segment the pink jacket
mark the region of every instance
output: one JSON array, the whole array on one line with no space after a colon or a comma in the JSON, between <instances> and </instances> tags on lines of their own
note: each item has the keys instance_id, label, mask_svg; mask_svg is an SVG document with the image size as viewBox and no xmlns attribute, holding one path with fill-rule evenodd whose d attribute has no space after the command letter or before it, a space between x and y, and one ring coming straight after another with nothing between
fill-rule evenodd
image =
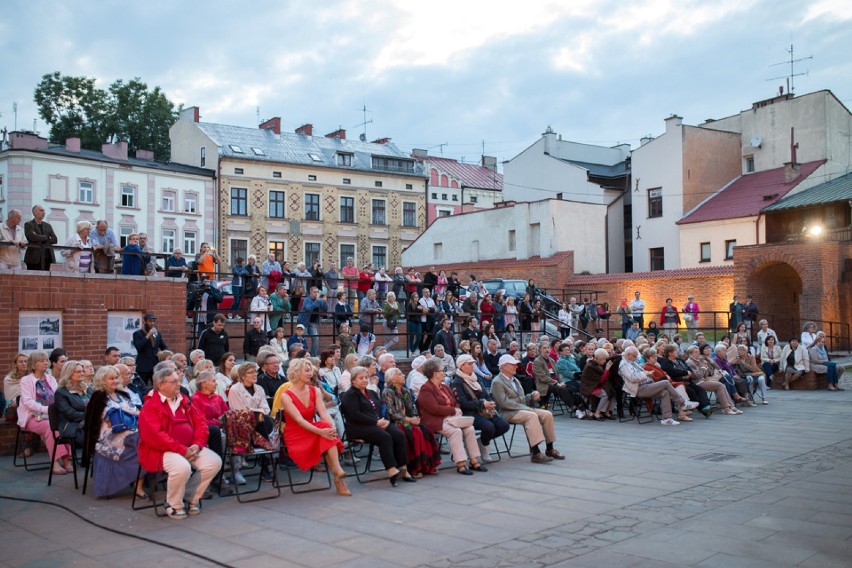
<instances>
[{"instance_id":1,"label":"pink jacket","mask_svg":"<svg viewBox=\"0 0 852 568\"><path fill-rule=\"evenodd\" d=\"M37 402L36 399L36 383L38 379L33 374L29 374L21 379L20 384L21 391L18 412L18 425L23 429L30 417L41 413L47 421L48 407ZM55 393L58 387L56 380L50 375L46 373L45 378Z\"/></svg>"}]
</instances>

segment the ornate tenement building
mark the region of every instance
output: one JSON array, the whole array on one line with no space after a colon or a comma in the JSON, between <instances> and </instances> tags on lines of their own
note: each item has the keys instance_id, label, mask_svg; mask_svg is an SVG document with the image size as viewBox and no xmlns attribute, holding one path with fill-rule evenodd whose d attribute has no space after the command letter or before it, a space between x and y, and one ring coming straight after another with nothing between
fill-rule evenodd
<instances>
[{"instance_id":1,"label":"ornate tenement building","mask_svg":"<svg viewBox=\"0 0 852 568\"><path fill-rule=\"evenodd\" d=\"M401 253L424 230L426 223L425 197L427 180L421 165L386 139L369 142L346 139L346 131L339 130L324 136L313 136L313 126L307 124L290 133L281 133L281 118L272 118L257 129L200 122L198 107L185 110L170 131L173 161L218 170L217 233L214 238L221 256L229 268L237 256L256 255L261 263L268 251L293 265L319 259L326 268L331 260L340 265L350 255L361 266L369 262L392 270L401 262Z\"/></svg>"}]
</instances>

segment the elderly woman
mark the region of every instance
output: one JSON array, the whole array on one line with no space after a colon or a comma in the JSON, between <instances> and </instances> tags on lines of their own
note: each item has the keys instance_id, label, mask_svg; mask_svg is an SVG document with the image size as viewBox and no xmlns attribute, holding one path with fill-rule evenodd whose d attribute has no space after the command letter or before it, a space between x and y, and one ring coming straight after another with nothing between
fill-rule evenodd
<instances>
[{"instance_id":1,"label":"elderly woman","mask_svg":"<svg viewBox=\"0 0 852 568\"><path fill-rule=\"evenodd\" d=\"M61 255L67 259L65 265L68 272L87 273L94 273L93 244L89 237L92 226L90 222L86 221L79 221L76 225L76 232L68 238L65 244L68 249L62 251Z\"/></svg>"},{"instance_id":2,"label":"elderly woman","mask_svg":"<svg viewBox=\"0 0 852 568\"><path fill-rule=\"evenodd\" d=\"M474 420L468 416L463 416L463 412L452 390L444 382L443 364L434 358L426 361L420 369L427 381L421 388L417 400L417 405L423 420L432 430L440 433L448 439L453 460L459 473L465 475L473 475L471 470L483 472L488 470L479 461L480 453L473 424ZM470 469L466 466L470 455Z\"/></svg>"},{"instance_id":3,"label":"elderly woman","mask_svg":"<svg viewBox=\"0 0 852 568\"><path fill-rule=\"evenodd\" d=\"M728 394L736 403L743 403L748 405L748 382L743 379L737 380L738 376L736 371L728 359L728 349L736 350L736 348L721 342L719 342L714 349L715 354L712 360L720 370L722 374L721 382L725 387Z\"/></svg>"},{"instance_id":4,"label":"elderly woman","mask_svg":"<svg viewBox=\"0 0 852 568\"><path fill-rule=\"evenodd\" d=\"M405 376L398 368L392 367L385 372L385 387L382 398L385 406L386 414L394 426L400 430L405 436L407 445L407 470L415 479L423 476L436 474L437 468L441 462L439 449L434 434L426 425L422 423L414 403L414 397L410 390L405 387Z\"/></svg>"},{"instance_id":5,"label":"elderly woman","mask_svg":"<svg viewBox=\"0 0 852 568\"><path fill-rule=\"evenodd\" d=\"M222 417L229 409L223 398L217 392L218 385L215 374L211 366L200 371L195 378L196 389L191 398L193 404L200 409L208 425L209 434L208 447L221 457L225 456L222 435Z\"/></svg>"},{"instance_id":6,"label":"elderly woman","mask_svg":"<svg viewBox=\"0 0 852 568\"><path fill-rule=\"evenodd\" d=\"M382 418L382 404L377 394L368 388L369 370L360 366L355 366L351 371L351 381L352 387L341 396L341 410L346 422L347 434L350 440L361 440L378 446L382 462L385 468L391 485L395 487L400 476L406 481L414 481L407 469L407 460L406 437L398 428L392 427L389 420Z\"/></svg>"},{"instance_id":7,"label":"elderly woman","mask_svg":"<svg viewBox=\"0 0 852 568\"><path fill-rule=\"evenodd\" d=\"M804 348L809 350L813 345L817 338L817 327L815 323L808 321L803 326L803 330L801 334L800 343Z\"/></svg>"},{"instance_id":8,"label":"elderly woman","mask_svg":"<svg viewBox=\"0 0 852 568\"><path fill-rule=\"evenodd\" d=\"M509 430L509 425L497 412L496 405L487 391L483 388L474 371L475 361L472 356L464 354L459 356L456 363L457 369L451 384L455 396L464 415L474 418L473 427L480 432L480 442L482 446L482 454L486 456L490 454L489 446L492 440L505 434Z\"/></svg>"},{"instance_id":9,"label":"elderly woman","mask_svg":"<svg viewBox=\"0 0 852 568\"><path fill-rule=\"evenodd\" d=\"M749 390L749 394L754 391L758 391L764 405L768 404L766 397L766 377L757 363L754 356L749 353L749 348L743 343L736 346L736 358L732 363L733 368L737 372L738 376L748 381ZM749 400L748 406L754 406L754 403Z\"/></svg>"},{"instance_id":10,"label":"elderly woman","mask_svg":"<svg viewBox=\"0 0 852 568\"><path fill-rule=\"evenodd\" d=\"M398 327L399 321L402 315L402 308L397 301L395 292L388 292L382 307L384 322L384 326L387 334L384 346L389 349L394 345L398 343Z\"/></svg>"},{"instance_id":11,"label":"elderly woman","mask_svg":"<svg viewBox=\"0 0 852 568\"><path fill-rule=\"evenodd\" d=\"M657 362L660 368L675 385L679 383L685 387L690 399L699 403L699 410L707 419L712 414L713 408L710 403L705 389L699 387L697 383L692 381L692 373L687 363L682 360L678 357L678 351L675 345L662 347L663 353L661 357L659 354ZM648 354L645 359L648 360Z\"/></svg>"},{"instance_id":12,"label":"elderly woman","mask_svg":"<svg viewBox=\"0 0 852 568\"><path fill-rule=\"evenodd\" d=\"M202 358L193 365L191 372L192 378L190 381L188 388L190 395L194 394L197 389L197 379L201 372L206 371L210 371L214 373L214 379L215 377L215 366L212 360Z\"/></svg>"},{"instance_id":13,"label":"elderly woman","mask_svg":"<svg viewBox=\"0 0 852 568\"><path fill-rule=\"evenodd\" d=\"M820 331L808 351L811 370L816 373L826 373L827 377L827 390L832 391L841 391L846 390L839 386L839 376L836 362L830 361L825 344L825 335Z\"/></svg>"},{"instance_id":14,"label":"elderly woman","mask_svg":"<svg viewBox=\"0 0 852 568\"><path fill-rule=\"evenodd\" d=\"M282 409L286 417L287 426L284 430L284 441L289 457L302 471L307 471L323 458L334 476L336 492L340 495L350 497L351 493L345 483L346 472L340 466L339 455L344 449L338 433L328 413L320 390L311 384L314 374L313 364L308 359L297 359L292 361L288 368L288 379L291 387L281 394ZM314 418L318 415L320 420Z\"/></svg>"},{"instance_id":15,"label":"elderly woman","mask_svg":"<svg viewBox=\"0 0 852 568\"><path fill-rule=\"evenodd\" d=\"M237 372L238 380L230 389L228 393L228 402L231 410L248 410L254 413L256 421L255 430L268 441L269 436L273 429L273 419L269 416L270 412L266 394L263 388L257 384L258 366L252 362L246 362L241 364ZM273 478L266 463L262 463L261 476L265 481L272 481ZM236 462L241 459L238 455L232 459Z\"/></svg>"},{"instance_id":16,"label":"elderly woman","mask_svg":"<svg viewBox=\"0 0 852 568\"><path fill-rule=\"evenodd\" d=\"M639 353L637 347L631 346L624 351L619 368L619 373L624 380L623 389L634 397L660 399L660 404L662 415L661 425L668 426L675 426L681 423L672 418L672 408L675 403L680 404L681 412L688 408L695 408L697 402L689 406L689 401L684 401L673 385L667 381L655 382L652 377L652 372L644 370L638 361Z\"/></svg>"},{"instance_id":17,"label":"elderly woman","mask_svg":"<svg viewBox=\"0 0 852 568\"><path fill-rule=\"evenodd\" d=\"M63 366L54 400L58 413L58 433L62 438L74 438L78 445L82 446L84 435L83 426L86 412L86 406L91 398L92 388L86 383L85 368L81 361L68 361Z\"/></svg>"},{"instance_id":18,"label":"elderly woman","mask_svg":"<svg viewBox=\"0 0 852 568\"><path fill-rule=\"evenodd\" d=\"M249 311L252 318L259 317L263 320L263 330L268 333L271 331L270 323L269 312L273 311L273 307L269 299L267 288L263 286L259 286L257 289L257 295L253 297L250 303Z\"/></svg>"},{"instance_id":19,"label":"elderly woman","mask_svg":"<svg viewBox=\"0 0 852 568\"><path fill-rule=\"evenodd\" d=\"M785 347L783 348L780 361L780 369L784 376L784 390L790 390L790 384L802 377L804 373L810 371L810 360L808 351L804 346L799 343L799 338L793 337Z\"/></svg>"},{"instance_id":20,"label":"elderly woman","mask_svg":"<svg viewBox=\"0 0 852 568\"><path fill-rule=\"evenodd\" d=\"M18 411L18 425L22 430L39 434L50 456L54 449L54 437L50 430L48 415L48 406L53 404L56 391L58 387L55 379L46 372L49 364L47 353L42 352L32 352L28 359L27 366L28 374L20 380L20 397ZM55 475L64 475L69 470L73 471L68 463L69 453L68 447L64 444L56 448L56 459L52 466Z\"/></svg>"},{"instance_id":21,"label":"elderly woman","mask_svg":"<svg viewBox=\"0 0 852 568\"><path fill-rule=\"evenodd\" d=\"M766 334L765 338L761 344L760 354L761 366L767 379L767 384L771 385L773 374L780 372L780 361L782 352L781 348L777 345L777 338L773 335ZM766 320L761 320L762 324Z\"/></svg>"},{"instance_id":22,"label":"elderly woman","mask_svg":"<svg viewBox=\"0 0 852 568\"><path fill-rule=\"evenodd\" d=\"M706 392L714 392L717 400L722 409L723 414L730 415L743 414L740 410L736 409L727 392L724 385L720 382L708 379L707 375L700 372L692 372L687 363L677 358L677 347L670 345L665 348L665 358L661 363L661 367L671 376L677 380L687 381L698 387L698 393L704 395L698 397L702 410L705 408ZM693 347L687 352L691 356L697 351L697 347ZM681 373L685 368L686 374Z\"/></svg>"},{"instance_id":23,"label":"elderly woman","mask_svg":"<svg viewBox=\"0 0 852 568\"><path fill-rule=\"evenodd\" d=\"M133 404L128 393L123 390L118 369L113 366L107 365L100 367L93 380L93 393L87 409L87 416L94 417L86 426L88 445L83 456L91 456L93 473L93 492L96 497L107 497L113 495L135 481L137 498L146 501L150 499L142 487L144 477L137 478L139 464L137 451L138 441L138 419L139 411Z\"/></svg>"},{"instance_id":24,"label":"elderly woman","mask_svg":"<svg viewBox=\"0 0 852 568\"><path fill-rule=\"evenodd\" d=\"M604 375L612 363L608 360L609 354L604 348L594 349L594 358L588 359L582 372L580 382L581 394L598 397L599 401L593 415L594 419L601 421L608 419L615 420L612 411L615 406L614 390L608 379Z\"/></svg>"}]
</instances>

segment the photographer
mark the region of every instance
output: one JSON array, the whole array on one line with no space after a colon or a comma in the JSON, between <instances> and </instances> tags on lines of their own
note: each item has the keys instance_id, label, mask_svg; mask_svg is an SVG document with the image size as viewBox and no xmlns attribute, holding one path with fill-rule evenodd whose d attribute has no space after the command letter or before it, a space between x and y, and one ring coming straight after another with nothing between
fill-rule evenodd
<instances>
[{"instance_id":1,"label":"photographer","mask_svg":"<svg viewBox=\"0 0 852 568\"><path fill-rule=\"evenodd\" d=\"M187 301L186 306L188 311L196 312L197 317L198 335L211 324L218 309L218 305L223 299L221 291L209 279L208 275L200 272L198 281L188 284L187 291Z\"/></svg>"},{"instance_id":2,"label":"photographer","mask_svg":"<svg viewBox=\"0 0 852 568\"><path fill-rule=\"evenodd\" d=\"M140 377L150 386L152 380L154 367L158 362L158 352L168 349L156 325L157 320L157 316L152 313L144 314L143 321L143 328L135 331L132 337L132 343L137 352L137 371Z\"/></svg>"}]
</instances>

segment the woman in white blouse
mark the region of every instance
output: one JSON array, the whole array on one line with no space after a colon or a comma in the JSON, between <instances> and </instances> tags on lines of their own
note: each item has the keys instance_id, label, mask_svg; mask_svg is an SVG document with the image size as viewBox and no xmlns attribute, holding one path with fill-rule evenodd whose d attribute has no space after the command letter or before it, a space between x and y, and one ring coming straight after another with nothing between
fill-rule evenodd
<instances>
[{"instance_id":1,"label":"woman in white blouse","mask_svg":"<svg viewBox=\"0 0 852 568\"><path fill-rule=\"evenodd\" d=\"M66 268L69 272L94 273L93 245L89 237L92 225L87 221L79 221L76 225L76 233L69 237L65 244L65 246L71 249L61 251L61 255L66 258Z\"/></svg>"}]
</instances>

